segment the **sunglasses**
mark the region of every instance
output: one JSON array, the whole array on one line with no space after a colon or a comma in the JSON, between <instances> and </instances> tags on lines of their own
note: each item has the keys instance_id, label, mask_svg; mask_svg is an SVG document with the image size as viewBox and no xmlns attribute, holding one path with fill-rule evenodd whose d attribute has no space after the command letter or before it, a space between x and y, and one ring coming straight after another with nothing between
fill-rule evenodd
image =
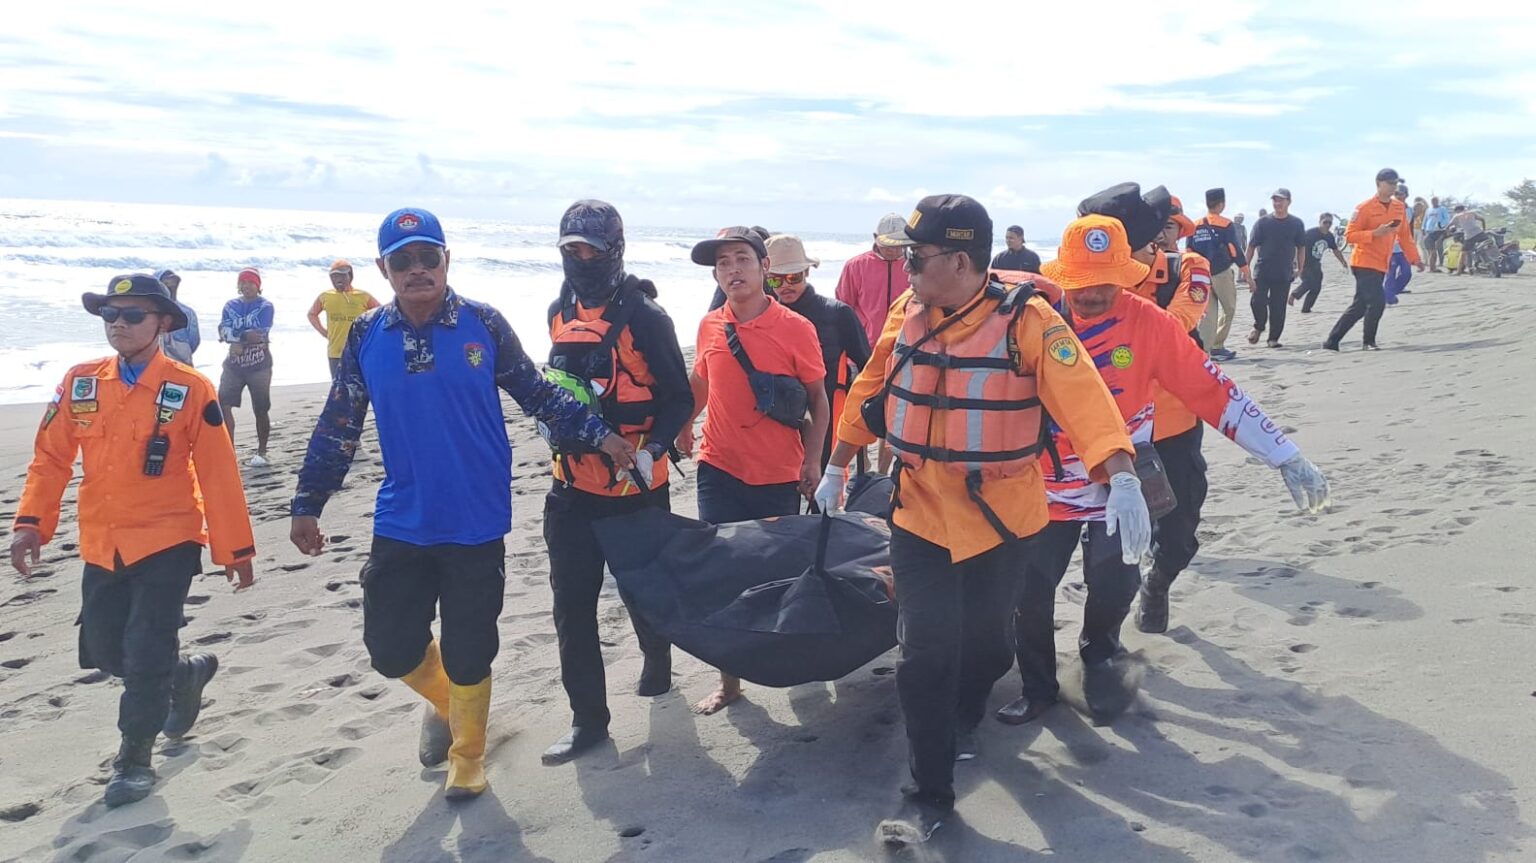
<instances>
[{"instance_id":1,"label":"sunglasses","mask_svg":"<svg viewBox=\"0 0 1536 863\"><path fill-rule=\"evenodd\" d=\"M793 274L770 274L766 277L765 282L766 286L771 290L777 290L786 285L794 286L798 286L802 284L806 281L806 274L802 273L797 273Z\"/></svg>"},{"instance_id":2,"label":"sunglasses","mask_svg":"<svg viewBox=\"0 0 1536 863\"><path fill-rule=\"evenodd\" d=\"M914 273L921 272L925 261L935 258L957 253L963 250L957 249L948 249L925 256L917 254L915 246L907 246L904 250L904 256L907 269Z\"/></svg>"},{"instance_id":3,"label":"sunglasses","mask_svg":"<svg viewBox=\"0 0 1536 863\"><path fill-rule=\"evenodd\" d=\"M337 270L331 272L329 276L333 279L351 277L353 274L351 270Z\"/></svg>"},{"instance_id":4,"label":"sunglasses","mask_svg":"<svg viewBox=\"0 0 1536 863\"><path fill-rule=\"evenodd\" d=\"M391 253L386 259L389 269L396 272L406 272L419 265L422 269L433 270L439 267L444 259L441 251L431 248L415 251L401 250Z\"/></svg>"},{"instance_id":5,"label":"sunglasses","mask_svg":"<svg viewBox=\"0 0 1536 863\"><path fill-rule=\"evenodd\" d=\"M143 323L153 312L137 307L121 307L106 305L99 308L99 315L106 323L114 323L120 319L130 325L137 325Z\"/></svg>"}]
</instances>

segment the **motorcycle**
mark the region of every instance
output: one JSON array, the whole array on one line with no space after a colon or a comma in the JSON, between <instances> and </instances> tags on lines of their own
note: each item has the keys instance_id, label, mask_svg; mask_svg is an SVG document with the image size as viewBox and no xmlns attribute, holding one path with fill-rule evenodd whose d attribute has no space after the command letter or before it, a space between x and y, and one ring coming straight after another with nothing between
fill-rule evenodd
<instances>
[{"instance_id":1,"label":"motorcycle","mask_svg":"<svg viewBox=\"0 0 1536 863\"><path fill-rule=\"evenodd\" d=\"M1515 270L1506 270L1506 253L1505 253L1507 229L1501 229L1494 231L1484 231L1473 238L1464 254L1468 256L1468 272L1490 275L1496 278Z\"/></svg>"}]
</instances>

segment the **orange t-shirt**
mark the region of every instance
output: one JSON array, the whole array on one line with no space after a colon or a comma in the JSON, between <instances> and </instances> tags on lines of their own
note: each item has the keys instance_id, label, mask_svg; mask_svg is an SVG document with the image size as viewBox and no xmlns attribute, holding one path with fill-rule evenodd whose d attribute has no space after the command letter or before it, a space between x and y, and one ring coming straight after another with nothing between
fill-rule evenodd
<instances>
[{"instance_id":1,"label":"orange t-shirt","mask_svg":"<svg viewBox=\"0 0 1536 863\"><path fill-rule=\"evenodd\" d=\"M1166 310L1189 330L1194 330L1204 315L1209 299L1211 284L1210 266L1207 260L1196 252L1186 252L1180 254L1180 282ZM1187 432L1200 422L1196 415L1177 398L1158 386L1155 395L1157 418L1155 440L1160 441ZM1171 274L1165 254L1160 253L1154 262L1152 271L1142 284L1132 289L1131 293L1155 303L1157 288L1167 282Z\"/></svg>"},{"instance_id":2,"label":"orange t-shirt","mask_svg":"<svg viewBox=\"0 0 1536 863\"><path fill-rule=\"evenodd\" d=\"M760 413L746 374L726 343L725 325L734 323L741 346L758 372L795 377L808 388L824 386L825 369L814 325L771 298L767 311L747 322L737 320L728 303L704 316L698 332L694 372L707 386L706 412L698 458L751 486L799 482L805 451L799 432Z\"/></svg>"}]
</instances>

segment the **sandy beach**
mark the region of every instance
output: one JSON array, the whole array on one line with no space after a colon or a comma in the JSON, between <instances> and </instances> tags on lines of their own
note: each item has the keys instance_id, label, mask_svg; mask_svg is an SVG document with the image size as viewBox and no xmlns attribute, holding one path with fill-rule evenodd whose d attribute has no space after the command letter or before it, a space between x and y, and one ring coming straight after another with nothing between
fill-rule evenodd
<instances>
[{"instance_id":1,"label":"sandy beach","mask_svg":"<svg viewBox=\"0 0 1536 863\"><path fill-rule=\"evenodd\" d=\"M1291 311L1282 350L1246 346L1247 294L1241 294L1228 368L1332 479L1334 508L1322 516L1297 515L1280 478L1213 433L1206 436L1211 475L1200 557L1176 585L1169 634L1146 637L1127 624L1125 642L1144 662L1140 700L1111 726L1095 727L1080 710L1075 640L1083 587L1075 565L1057 604L1064 703L1028 727L983 723L980 759L957 768L960 819L927 856L948 861L1465 862L1536 860L1536 747L1531 746L1536 646L1536 531L1536 415L1536 279L1419 275L1382 323L1380 353L1360 352L1358 327L1336 356L1319 345L1352 294L1352 280L1332 262L1316 312ZM321 558L303 558L288 542L288 502L324 389L304 385L276 391L271 470L244 469L258 545L257 588L235 596L218 573L194 582L182 645L217 651L223 664L196 729L182 744L157 743L158 787L148 800L109 812L99 801L114 748L117 682L77 668L74 620L79 606L73 490L41 574L25 583L8 567L0 581L0 861L608 861L798 863L872 859L874 824L894 808L907 756L890 654L839 682L777 691L749 685L744 700L712 718L688 713L717 678L703 663L678 654L673 692L651 700L630 695L641 656L611 580L600 608L613 721L613 743L565 767L541 767L539 754L570 722L559 673L540 520L548 457L529 420L510 410L517 478L487 767L492 790L464 806L442 800L442 769L422 770L415 757L421 701L404 686L373 673L362 643L359 570L369 546L372 500L382 469L370 431L346 484L321 521L331 543ZM0 517L12 518L42 406L0 407ZM695 514L691 466L672 494L677 512ZM254 443L246 409L237 416L242 457ZM1017 694L1012 674L994 690L994 709Z\"/></svg>"}]
</instances>

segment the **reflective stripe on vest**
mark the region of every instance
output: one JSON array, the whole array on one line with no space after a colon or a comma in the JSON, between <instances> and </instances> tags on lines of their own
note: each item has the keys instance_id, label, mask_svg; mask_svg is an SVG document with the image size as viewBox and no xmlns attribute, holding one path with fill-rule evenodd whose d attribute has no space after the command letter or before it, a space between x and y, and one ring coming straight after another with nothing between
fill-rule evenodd
<instances>
[{"instance_id":1,"label":"reflective stripe on vest","mask_svg":"<svg viewBox=\"0 0 1536 863\"><path fill-rule=\"evenodd\" d=\"M938 350L911 349L928 331L928 307L910 299L905 309L906 318L886 370L892 384L886 405L887 441L909 469L929 460L943 463L960 473L980 472L983 479L1011 476L1025 469L1041 451L1042 417L1035 376L1018 372L1009 356L1009 331L1016 321L1015 314L989 314L979 327L965 340L947 346L930 341ZM942 427L942 445L935 442L934 426ZM910 352L911 358L906 364L897 362Z\"/></svg>"}]
</instances>

